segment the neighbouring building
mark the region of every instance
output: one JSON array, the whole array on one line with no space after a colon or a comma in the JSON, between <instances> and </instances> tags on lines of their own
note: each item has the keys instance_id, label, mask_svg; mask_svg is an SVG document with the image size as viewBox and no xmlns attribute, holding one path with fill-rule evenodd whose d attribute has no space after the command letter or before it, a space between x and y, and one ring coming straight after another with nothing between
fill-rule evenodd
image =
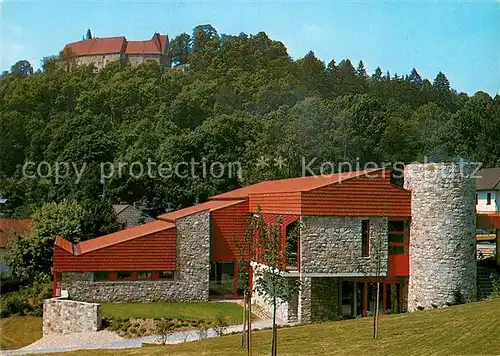
<instances>
[{"instance_id":1,"label":"neighbouring building","mask_svg":"<svg viewBox=\"0 0 500 356\"><path fill-rule=\"evenodd\" d=\"M32 220L26 219L25 220L19 219L14 219L0 218L0 274L2 277L6 277L10 276L10 271L7 262L7 256L9 248L11 244L16 238L18 236L28 232L31 228L32 224Z\"/></svg>"},{"instance_id":2,"label":"neighbouring building","mask_svg":"<svg viewBox=\"0 0 500 356\"><path fill-rule=\"evenodd\" d=\"M156 220L151 217L136 207L129 204L117 204L112 206L118 221L124 224L125 228L129 228Z\"/></svg>"},{"instance_id":3,"label":"neighbouring building","mask_svg":"<svg viewBox=\"0 0 500 356\"><path fill-rule=\"evenodd\" d=\"M157 62L166 67L171 67L171 61L168 53L169 40L168 35L161 35L156 32L150 40L140 41L129 41L124 36L100 38L93 38L68 44L63 49L62 54L65 59L71 66L73 63L77 65L93 65L96 70L100 70L107 64L114 61L121 60L136 65L148 62Z\"/></svg>"},{"instance_id":4,"label":"neighbouring building","mask_svg":"<svg viewBox=\"0 0 500 356\"><path fill-rule=\"evenodd\" d=\"M476 212L481 213L500 212L500 168L488 168L479 170L476 174Z\"/></svg>"},{"instance_id":5,"label":"neighbouring building","mask_svg":"<svg viewBox=\"0 0 500 356\"><path fill-rule=\"evenodd\" d=\"M474 180L470 178L474 167L470 165L440 164L417 164L405 166L405 188L391 184L390 171L385 169L356 171L323 176L296 178L263 182L211 197L207 202L161 215L155 221L74 245L61 237L56 240L54 251L54 296L65 290L72 299L89 302L164 301L205 301L211 299L241 297L242 290L238 278L239 249L252 214L259 212L267 225L278 224L284 236L284 248L291 252L285 268L291 281L300 280L302 289L289 301L280 306L279 312L281 320L305 322L334 319L342 315L366 315L375 310L376 281L381 282L380 295L382 312L412 311L443 306L455 302L457 295L470 296L476 289L475 229L476 225ZM265 306L261 296L255 293L254 301ZM260 269L262 261L253 261L254 270Z\"/></svg>"}]
</instances>

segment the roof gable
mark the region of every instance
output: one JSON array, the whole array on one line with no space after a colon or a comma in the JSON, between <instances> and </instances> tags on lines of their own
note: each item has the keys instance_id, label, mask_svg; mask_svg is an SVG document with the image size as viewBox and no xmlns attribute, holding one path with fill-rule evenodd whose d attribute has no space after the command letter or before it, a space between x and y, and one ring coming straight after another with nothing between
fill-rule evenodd
<instances>
[{"instance_id":1,"label":"roof gable","mask_svg":"<svg viewBox=\"0 0 500 356\"><path fill-rule=\"evenodd\" d=\"M174 222L179 219L196 213L208 210L210 211L214 211L243 202L245 200L237 200L233 201L210 201L174 211L158 216L157 219L172 222Z\"/></svg>"},{"instance_id":2,"label":"roof gable","mask_svg":"<svg viewBox=\"0 0 500 356\"><path fill-rule=\"evenodd\" d=\"M490 168L482 169L476 173L476 190L500 190L500 167L498 168Z\"/></svg>"}]
</instances>

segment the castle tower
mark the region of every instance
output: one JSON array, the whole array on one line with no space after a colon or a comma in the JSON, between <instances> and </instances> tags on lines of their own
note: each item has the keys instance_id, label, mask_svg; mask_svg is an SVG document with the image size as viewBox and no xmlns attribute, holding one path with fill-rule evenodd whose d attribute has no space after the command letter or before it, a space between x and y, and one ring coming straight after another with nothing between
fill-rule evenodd
<instances>
[{"instance_id":1,"label":"castle tower","mask_svg":"<svg viewBox=\"0 0 500 356\"><path fill-rule=\"evenodd\" d=\"M410 232L410 274L408 292L408 311L437 307L457 302L459 298L466 300L476 294L476 249L475 230L476 226L475 205L475 182L473 176L475 165L440 164L410 164L404 168L405 188L411 191L412 218Z\"/></svg>"}]
</instances>

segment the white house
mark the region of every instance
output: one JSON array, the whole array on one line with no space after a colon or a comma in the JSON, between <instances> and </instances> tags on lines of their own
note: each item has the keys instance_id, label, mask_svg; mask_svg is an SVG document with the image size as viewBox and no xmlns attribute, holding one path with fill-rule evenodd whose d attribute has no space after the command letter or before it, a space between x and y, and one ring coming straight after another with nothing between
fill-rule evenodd
<instances>
[{"instance_id":1,"label":"white house","mask_svg":"<svg viewBox=\"0 0 500 356\"><path fill-rule=\"evenodd\" d=\"M476 211L479 213L483 213L500 212L500 168L486 168L477 172L476 179Z\"/></svg>"}]
</instances>

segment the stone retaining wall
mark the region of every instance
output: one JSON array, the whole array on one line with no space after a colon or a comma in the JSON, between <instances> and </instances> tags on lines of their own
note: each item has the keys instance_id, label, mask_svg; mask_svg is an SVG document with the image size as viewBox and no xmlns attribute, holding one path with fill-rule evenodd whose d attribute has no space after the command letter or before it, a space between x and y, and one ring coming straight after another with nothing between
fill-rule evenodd
<instances>
[{"instance_id":1,"label":"stone retaining wall","mask_svg":"<svg viewBox=\"0 0 500 356\"><path fill-rule=\"evenodd\" d=\"M58 333L64 334L68 333L97 331L101 328L102 314L101 304L80 302L76 301L57 298L44 300L43 305L43 334Z\"/></svg>"}]
</instances>

